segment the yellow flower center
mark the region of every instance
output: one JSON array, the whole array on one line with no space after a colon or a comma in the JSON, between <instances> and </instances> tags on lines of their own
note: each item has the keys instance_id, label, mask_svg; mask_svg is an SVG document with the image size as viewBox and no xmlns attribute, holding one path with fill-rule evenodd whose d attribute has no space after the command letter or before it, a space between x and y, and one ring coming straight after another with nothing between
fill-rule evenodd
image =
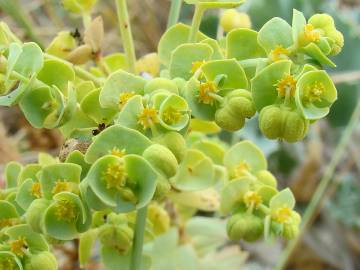
<instances>
[{"instance_id":1,"label":"yellow flower center","mask_svg":"<svg viewBox=\"0 0 360 270\"><path fill-rule=\"evenodd\" d=\"M245 203L248 208L251 207L255 207L256 210L262 202L262 199L260 195L256 192L252 191L249 191L245 193L244 200Z\"/></svg>"},{"instance_id":2,"label":"yellow flower center","mask_svg":"<svg viewBox=\"0 0 360 270\"><path fill-rule=\"evenodd\" d=\"M277 209L273 215L273 219L277 222L281 224L287 223L290 220L291 216L292 210L286 206L285 206Z\"/></svg>"},{"instance_id":3,"label":"yellow flower center","mask_svg":"<svg viewBox=\"0 0 360 270\"><path fill-rule=\"evenodd\" d=\"M325 90L325 87L323 83L315 81L313 84L306 87L304 93L304 97L307 101L311 102L320 101L322 95Z\"/></svg>"},{"instance_id":4,"label":"yellow flower center","mask_svg":"<svg viewBox=\"0 0 360 270\"><path fill-rule=\"evenodd\" d=\"M155 108L144 108L142 112L139 117L139 121L138 122L142 125L144 129L146 129L152 126L157 123L158 123L157 112Z\"/></svg>"},{"instance_id":5,"label":"yellow flower center","mask_svg":"<svg viewBox=\"0 0 360 270\"><path fill-rule=\"evenodd\" d=\"M304 37L307 42L316 42L320 40L320 33L315 30L313 25L311 24L306 24L304 27Z\"/></svg>"},{"instance_id":6,"label":"yellow flower center","mask_svg":"<svg viewBox=\"0 0 360 270\"><path fill-rule=\"evenodd\" d=\"M135 95L135 93L131 92L124 92L120 94L118 104L120 109L124 107L123 106L127 103L129 99Z\"/></svg>"},{"instance_id":7,"label":"yellow flower center","mask_svg":"<svg viewBox=\"0 0 360 270\"><path fill-rule=\"evenodd\" d=\"M57 194L61 192L70 192L71 190L71 186L69 182L65 180L57 180L55 185L53 189L52 188L52 193L53 195Z\"/></svg>"},{"instance_id":8,"label":"yellow flower center","mask_svg":"<svg viewBox=\"0 0 360 270\"><path fill-rule=\"evenodd\" d=\"M296 88L296 84L297 82L295 78L291 75L287 74L289 75L285 75L281 80L279 80L275 86L276 86L276 90L278 91L278 95L281 97L285 97L287 95L294 96Z\"/></svg>"},{"instance_id":9,"label":"yellow flower center","mask_svg":"<svg viewBox=\"0 0 360 270\"><path fill-rule=\"evenodd\" d=\"M275 49L270 52L270 56L271 60L275 62L278 61L286 59L288 59L289 51L281 45L278 45Z\"/></svg>"},{"instance_id":10,"label":"yellow flower center","mask_svg":"<svg viewBox=\"0 0 360 270\"><path fill-rule=\"evenodd\" d=\"M109 154L116 156L120 158L124 156L125 154L125 149L120 150L119 148L115 147L113 147L113 149L109 151Z\"/></svg>"},{"instance_id":11,"label":"yellow flower center","mask_svg":"<svg viewBox=\"0 0 360 270\"><path fill-rule=\"evenodd\" d=\"M9 218L7 219L1 219L0 222L0 229L4 228L5 227L13 226L15 222L14 221L14 220Z\"/></svg>"},{"instance_id":12,"label":"yellow flower center","mask_svg":"<svg viewBox=\"0 0 360 270\"><path fill-rule=\"evenodd\" d=\"M196 61L192 62L192 66L191 73L193 74L200 68L201 68L202 65L206 63L206 61L204 60L200 61Z\"/></svg>"},{"instance_id":13,"label":"yellow flower center","mask_svg":"<svg viewBox=\"0 0 360 270\"><path fill-rule=\"evenodd\" d=\"M175 108L171 106L170 105L167 109L166 108L162 114L162 117L164 122L170 125L178 123L181 119L182 115L180 111Z\"/></svg>"},{"instance_id":14,"label":"yellow flower center","mask_svg":"<svg viewBox=\"0 0 360 270\"><path fill-rule=\"evenodd\" d=\"M75 220L77 216L77 211L76 207L73 202L66 200L59 200L56 205L55 214L58 219L59 220L63 220L69 222L71 222Z\"/></svg>"},{"instance_id":15,"label":"yellow flower center","mask_svg":"<svg viewBox=\"0 0 360 270\"><path fill-rule=\"evenodd\" d=\"M213 93L214 94L216 94L217 90L217 88L215 84L213 82L209 81L210 82L200 83L199 95L198 100L199 98L199 102L201 102L205 104L208 104L213 105L214 101Z\"/></svg>"},{"instance_id":16,"label":"yellow flower center","mask_svg":"<svg viewBox=\"0 0 360 270\"><path fill-rule=\"evenodd\" d=\"M105 180L107 189L111 189L114 188L119 190L125 187L127 178L127 173L126 173L124 164L122 160L119 160L119 161L115 163L109 164L107 168L103 174L103 179Z\"/></svg>"},{"instance_id":17,"label":"yellow flower center","mask_svg":"<svg viewBox=\"0 0 360 270\"><path fill-rule=\"evenodd\" d=\"M10 246L11 252L15 254L16 256L23 257L28 247L27 242L26 244L25 238L20 238L16 240L10 242Z\"/></svg>"},{"instance_id":18,"label":"yellow flower center","mask_svg":"<svg viewBox=\"0 0 360 270\"><path fill-rule=\"evenodd\" d=\"M31 187L31 191L30 191L33 196L37 198L41 198L42 196L41 190L41 186L39 182L34 182Z\"/></svg>"},{"instance_id":19,"label":"yellow flower center","mask_svg":"<svg viewBox=\"0 0 360 270\"><path fill-rule=\"evenodd\" d=\"M236 178L241 177L247 175L250 168L250 166L247 162L243 161L242 161L235 167L234 171L234 175Z\"/></svg>"}]
</instances>

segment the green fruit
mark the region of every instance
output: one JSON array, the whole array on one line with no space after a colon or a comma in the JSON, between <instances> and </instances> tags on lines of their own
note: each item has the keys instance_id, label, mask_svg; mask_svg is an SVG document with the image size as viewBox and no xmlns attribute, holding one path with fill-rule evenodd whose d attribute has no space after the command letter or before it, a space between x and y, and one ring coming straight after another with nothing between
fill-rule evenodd
<instances>
[{"instance_id":1,"label":"green fruit","mask_svg":"<svg viewBox=\"0 0 360 270\"><path fill-rule=\"evenodd\" d=\"M179 163L183 159L186 153L186 143L184 137L180 134L176 132L171 131L154 138L153 140L157 143L158 143L166 147L173 153Z\"/></svg>"},{"instance_id":2,"label":"green fruit","mask_svg":"<svg viewBox=\"0 0 360 270\"><path fill-rule=\"evenodd\" d=\"M264 228L262 219L254 215L245 213L239 213L232 216L229 220L227 224L227 232L230 240L239 240L243 239L250 242L258 240L261 236L263 232L263 228Z\"/></svg>"},{"instance_id":3,"label":"green fruit","mask_svg":"<svg viewBox=\"0 0 360 270\"><path fill-rule=\"evenodd\" d=\"M293 111L286 108L282 108L276 105L270 105L263 108L260 113L259 120L259 125L260 129L265 136L270 139L283 139L288 142L295 142L303 139L307 132L309 124L309 121L304 119L297 111Z\"/></svg>"}]
</instances>

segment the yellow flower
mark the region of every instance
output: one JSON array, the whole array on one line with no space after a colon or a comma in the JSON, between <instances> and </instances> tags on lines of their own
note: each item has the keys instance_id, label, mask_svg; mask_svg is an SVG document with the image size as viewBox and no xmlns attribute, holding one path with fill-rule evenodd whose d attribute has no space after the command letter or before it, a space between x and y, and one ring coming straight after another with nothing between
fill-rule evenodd
<instances>
[{"instance_id":1,"label":"yellow flower","mask_svg":"<svg viewBox=\"0 0 360 270\"><path fill-rule=\"evenodd\" d=\"M312 102L319 101L321 100L321 96L325 90L325 87L323 83L315 81L313 84L306 87L304 93L304 97L307 101Z\"/></svg>"},{"instance_id":2,"label":"yellow flower","mask_svg":"<svg viewBox=\"0 0 360 270\"><path fill-rule=\"evenodd\" d=\"M304 37L307 42L316 42L320 40L320 33L313 28L315 27L311 24L306 24L304 27Z\"/></svg>"},{"instance_id":3,"label":"yellow flower","mask_svg":"<svg viewBox=\"0 0 360 270\"><path fill-rule=\"evenodd\" d=\"M273 219L277 222L281 224L284 224L289 222L292 216L292 211L289 207L285 206L277 209L273 214Z\"/></svg>"},{"instance_id":4,"label":"yellow flower","mask_svg":"<svg viewBox=\"0 0 360 270\"><path fill-rule=\"evenodd\" d=\"M199 98L198 96L199 102L206 104L213 105L214 101L213 93L214 94L216 94L217 90L216 86L213 82L209 81L210 82L200 83L199 94Z\"/></svg>"},{"instance_id":5,"label":"yellow flower","mask_svg":"<svg viewBox=\"0 0 360 270\"><path fill-rule=\"evenodd\" d=\"M76 206L71 201L65 200L59 200L56 205L55 214L58 219L59 220L63 220L69 222L71 222L75 220L77 216Z\"/></svg>"},{"instance_id":6,"label":"yellow flower","mask_svg":"<svg viewBox=\"0 0 360 270\"><path fill-rule=\"evenodd\" d=\"M127 103L129 99L135 95L135 93L131 92L124 92L119 95L119 100L118 102L120 110L122 107L123 109L123 106Z\"/></svg>"},{"instance_id":7,"label":"yellow flower","mask_svg":"<svg viewBox=\"0 0 360 270\"><path fill-rule=\"evenodd\" d=\"M34 182L31 187L31 193L34 197L39 198L43 197L42 196L41 190L41 186L39 182Z\"/></svg>"},{"instance_id":8,"label":"yellow flower","mask_svg":"<svg viewBox=\"0 0 360 270\"><path fill-rule=\"evenodd\" d=\"M275 62L278 61L286 59L288 59L289 51L281 45L277 45L275 49L270 52L270 56L271 60Z\"/></svg>"},{"instance_id":9,"label":"yellow flower","mask_svg":"<svg viewBox=\"0 0 360 270\"><path fill-rule=\"evenodd\" d=\"M292 75L288 74L289 75L285 75L282 79L277 82L276 87L277 92L278 90L278 94L280 97L284 97L288 94L287 93L291 96L294 96L296 88L296 84L297 82L295 78Z\"/></svg>"},{"instance_id":10,"label":"yellow flower","mask_svg":"<svg viewBox=\"0 0 360 270\"><path fill-rule=\"evenodd\" d=\"M124 164L122 160L119 160L119 161L115 163L109 164L106 170L103 174L103 179L105 180L107 189L110 189L115 188L119 190L125 187L126 183L127 175Z\"/></svg>"},{"instance_id":11,"label":"yellow flower","mask_svg":"<svg viewBox=\"0 0 360 270\"><path fill-rule=\"evenodd\" d=\"M66 180L57 180L57 181L54 188L52 190L52 194L54 195L61 192L69 192L71 191L71 187L70 183Z\"/></svg>"},{"instance_id":12,"label":"yellow flower","mask_svg":"<svg viewBox=\"0 0 360 270\"><path fill-rule=\"evenodd\" d=\"M181 113L180 111L171 106L170 105L162 114L162 118L164 122L170 125L178 123L181 119L182 114Z\"/></svg>"},{"instance_id":13,"label":"yellow flower","mask_svg":"<svg viewBox=\"0 0 360 270\"><path fill-rule=\"evenodd\" d=\"M146 129L152 126L157 123L158 123L157 112L158 111L154 108L144 108L142 112L139 117L139 121L138 122L142 125L144 129Z\"/></svg>"},{"instance_id":14,"label":"yellow flower","mask_svg":"<svg viewBox=\"0 0 360 270\"><path fill-rule=\"evenodd\" d=\"M261 197L257 192L253 191L247 191L244 196L244 201L247 207L254 207L256 210L259 207L262 202L262 198Z\"/></svg>"}]
</instances>

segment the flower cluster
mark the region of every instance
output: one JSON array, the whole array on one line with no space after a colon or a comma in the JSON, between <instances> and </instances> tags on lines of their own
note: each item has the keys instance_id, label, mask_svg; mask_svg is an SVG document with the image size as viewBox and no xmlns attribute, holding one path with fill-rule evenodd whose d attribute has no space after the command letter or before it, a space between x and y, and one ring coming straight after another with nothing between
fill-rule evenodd
<instances>
[{"instance_id":1,"label":"flower cluster","mask_svg":"<svg viewBox=\"0 0 360 270\"><path fill-rule=\"evenodd\" d=\"M58 128L67 140L59 159L41 153L38 163L23 165L16 162L9 163L5 170L6 188L0 191L0 269L57 269L57 263L48 245L80 238L79 255L80 264L85 266L90 257L93 244L98 240L105 265L114 261L128 262L131 254L135 223L135 211L148 206L145 240L150 241L170 228L171 219L164 207L165 202L194 215L197 209L205 211L219 211L224 215L230 215L227 228L230 239L253 241L261 237L280 236L290 239L296 236L301 218L294 210L295 201L290 189L278 190L276 178L267 170L267 162L261 150L249 141L243 141L231 146L215 137L222 130L237 131L258 112L260 129L266 137L294 142L304 139L310 124L326 115L337 95L334 85L322 65L335 66L328 56L339 53L343 44L342 34L336 30L332 18L325 14L316 14L307 21L301 13L295 10L292 26L280 18L273 18L257 32L246 28L237 28L242 23L237 12L225 12L226 35L219 40L213 39L185 24L177 24L166 30L159 43L158 52L147 55L136 62L136 73L129 73L129 65L124 54L117 53L103 57L101 47L103 35L102 22L100 18L88 22L83 37L67 32L60 32L44 52L34 42L22 43L4 23L0 23L0 106L18 106L31 125L37 128ZM186 0L202 11L211 8L234 8L243 1L218 1ZM75 14L89 13L96 1L63 0L64 7Z\"/></svg>"}]
</instances>

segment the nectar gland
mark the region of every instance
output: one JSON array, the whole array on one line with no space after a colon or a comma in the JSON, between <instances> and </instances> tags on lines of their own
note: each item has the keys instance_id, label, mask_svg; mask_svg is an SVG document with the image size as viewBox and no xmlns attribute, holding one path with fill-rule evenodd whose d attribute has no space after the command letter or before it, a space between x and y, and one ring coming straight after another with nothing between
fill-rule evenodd
<instances>
[{"instance_id":1,"label":"nectar gland","mask_svg":"<svg viewBox=\"0 0 360 270\"><path fill-rule=\"evenodd\" d=\"M23 257L25 254L28 248L28 246L25 240L25 238L20 238L16 240L10 242L10 246L11 252L15 254L15 255L19 257Z\"/></svg>"},{"instance_id":2,"label":"nectar gland","mask_svg":"<svg viewBox=\"0 0 360 270\"><path fill-rule=\"evenodd\" d=\"M277 222L281 224L283 224L288 223L291 217L292 211L289 207L285 206L277 209L273 215L273 219Z\"/></svg>"},{"instance_id":3,"label":"nectar gland","mask_svg":"<svg viewBox=\"0 0 360 270\"><path fill-rule=\"evenodd\" d=\"M171 106L170 106L163 111L162 116L163 121L167 124L172 125L177 123L181 120L182 114L180 111L175 108Z\"/></svg>"},{"instance_id":4,"label":"nectar gland","mask_svg":"<svg viewBox=\"0 0 360 270\"><path fill-rule=\"evenodd\" d=\"M293 75L287 74L280 80L279 80L275 86L276 86L276 90L278 91L278 96L282 97L286 97L288 96L293 97L295 94L297 80L292 76Z\"/></svg>"},{"instance_id":5,"label":"nectar gland","mask_svg":"<svg viewBox=\"0 0 360 270\"><path fill-rule=\"evenodd\" d=\"M289 51L281 45L277 45L275 49L270 52L270 57L273 62L279 61L282 60L288 59L289 53Z\"/></svg>"},{"instance_id":6,"label":"nectar gland","mask_svg":"<svg viewBox=\"0 0 360 270\"><path fill-rule=\"evenodd\" d=\"M150 128L152 126L157 123L158 123L157 112L158 111L154 108L144 108L139 117L138 123L142 125L144 129Z\"/></svg>"},{"instance_id":7,"label":"nectar gland","mask_svg":"<svg viewBox=\"0 0 360 270\"><path fill-rule=\"evenodd\" d=\"M53 195L57 194L61 192L71 192L71 184L66 180L57 180L53 189L52 188L52 193Z\"/></svg>"},{"instance_id":8,"label":"nectar gland","mask_svg":"<svg viewBox=\"0 0 360 270\"><path fill-rule=\"evenodd\" d=\"M318 42L320 39L320 33L313 28L315 27L311 24L306 24L304 27L304 37L307 42Z\"/></svg>"},{"instance_id":9,"label":"nectar gland","mask_svg":"<svg viewBox=\"0 0 360 270\"><path fill-rule=\"evenodd\" d=\"M248 175L249 173L250 166L247 162L243 161L241 161L234 169L234 174L235 178L236 178Z\"/></svg>"},{"instance_id":10,"label":"nectar gland","mask_svg":"<svg viewBox=\"0 0 360 270\"><path fill-rule=\"evenodd\" d=\"M215 99L213 95L216 95L217 89L217 88L214 82L210 81L204 83L200 83L199 92L199 97L198 95L199 102L206 104L213 105Z\"/></svg>"},{"instance_id":11,"label":"nectar gland","mask_svg":"<svg viewBox=\"0 0 360 270\"><path fill-rule=\"evenodd\" d=\"M249 208L253 208L257 209L260 205L262 203L262 199L260 195L257 192L253 191L249 191L245 193L244 197L244 201L247 207Z\"/></svg>"},{"instance_id":12,"label":"nectar gland","mask_svg":"<svg viewBox=\"0 0 360 270\"><path fill-rule=\"evenodd\" d=\"M323 83L315 81L312 85L308 85L305 89L303 96L306 101L310 102L321 101L321 97L325 90L325 87Z\"/></svg>"},{"instance_id":13,"label":"nectar gland","mask_svg":"<svg viewBox=\"0 0 360 270\"><path fill-rule=\"evenodd\" d=\"M37 198L41 198L42 196L41 190L41 186L39 182L34 182L31 187L31 190L30 191L33 196Z\"/></svg>"},{"instance_id":14,"label":"nectar gland","mask_svg":"<svg viewBox=\"0 0 360 270\"><path fill-rule=\"evenodd\" d=\"M125 104L127 103L129 99L135 95L135 93L131 92L124 92L119 95L119 99L118 104L120 109L122 109Z\"/></svg>"},{"instance_id":15,"label":"nectar gland","mask_svg":"<svg viewBox=\"0 0 360 270\"><path fill-rule=\"evenodd\" d=\"M69 222L71 222L75 220L77 216L77 211L76 207L73 202L66 200L61 200L56 203L56 205L55 214L58 220L63 220Z\"/></svg>"},{"instance_id":16,"label":"nectar gland","mask_svg":"<svg viewBox=\"0 0 360 270\"><path fill-rule=\"evenodd\" d=\"M121 157L125 156L125 151L126 153L125 149L120 150L119 148L115 147L113 147L110 151L109 149L109 154L116 156L120 158L123 158Z\"/></svg>"}]
</instances>

